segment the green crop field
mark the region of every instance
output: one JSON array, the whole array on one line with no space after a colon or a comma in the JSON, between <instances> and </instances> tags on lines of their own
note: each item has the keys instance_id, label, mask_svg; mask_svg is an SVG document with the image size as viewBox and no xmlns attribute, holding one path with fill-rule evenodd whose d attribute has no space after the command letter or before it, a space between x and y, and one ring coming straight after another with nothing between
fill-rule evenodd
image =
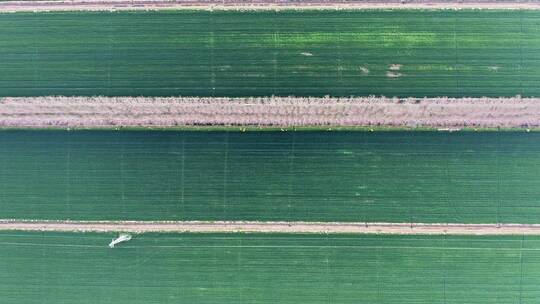
<instances>
[{"instance_id":1,"label":"green crop field","mask_svg":"<svg viewBox=\"0 0 540 304\"><path fill-rule=\"evenodd\" d=\"M258 132L102 131L58 131L1 131L0 137L0 213L2 218L32 219L116 220L262 220L419 222L522 223L537 223L540 216L540 132L460 133L425 132Z\"/></svg>"},{"instance_id":2,"label":"green crop field","mask_svg":"<svg viewBox=\"0 0 540 304\"><path fill-rule=\"evenodd\" d=\"M375 303L379 304L486 303L514 304L519 303L534 303L540 296L540 237L533 237L364 236L344 235L259 235L227 234L219 235L175 234L148 234L137 236L131 241L113 249L106 247L113 235L95 234L0 232L0 296L5 303L93 303L289 303Z\"/></svg>"},{"instance_id":3,"label":"green crop field","mask_svg":"<svg viewBox=\"0 0 540 304\"><path fill-rule=\"evenodd\" d=\"M221 96L259 96L280 95L315 96L329 95L338 96L360 95L415 96L540 96L540 10L423 10L289 11L213 11L103 12L13 13L0 15L0 96L85 95L168 96L172 95Z\"/></svg>"}]
</instances>

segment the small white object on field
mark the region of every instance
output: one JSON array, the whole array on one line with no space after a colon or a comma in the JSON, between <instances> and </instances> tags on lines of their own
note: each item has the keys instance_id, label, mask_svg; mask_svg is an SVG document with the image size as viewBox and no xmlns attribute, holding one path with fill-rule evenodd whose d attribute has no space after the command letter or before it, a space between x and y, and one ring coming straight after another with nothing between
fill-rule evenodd
<instances>
[{"instance_id":1,"label":"small white object on field","mask_svg":"<svg viewBox=\"0 0 540 304\"><path fill-rule=\"evenodd\" d=\"M368 68L361 66L359 68L363 75L368 75L370 71L369 70Z\"/></svg>"},{"instance_id":2,"label":"small white object on field","mask_svg":"<svg viewBox=\"0 0 540 304\"><path fill-rule=\"evenodd\" d=\"M398 78L402 76L402 74L400 73L394 72L390 72L390 71L386 73L386 76L390 78Z\"/></svg>"},{"instance_id":3,"label":"small white object on field","mask_svg":"<svg viewBox=\"0 0 540 304\"><path fill-rule=\"evenodd\" d=\"M118 238L112 240L110 244L108 245L110 248L114 248L116 244L127 241L131 240L132 236L128 234L120 234Z\"/></svg>"},{"instance_id":4,"label":"small white object on field","mask_svg":"<svg viewBox=\"0 0 540 304\"><path fill-rule=\"evenodd\" d=\"M454 132L459 131L462 129L458 128L440 128L436 129L439 131Z\"/></svg>"},{"instance_id":5,"label":"small white object on field","mask_svg":"<svg viewBox=\"0 0 540 304\"><path fill-rule=\"evenodd\" d=\"M401 69L402 65L400 64L391 64L388 69L392 71L397 71Z\"/></svg>"}]
</instances>

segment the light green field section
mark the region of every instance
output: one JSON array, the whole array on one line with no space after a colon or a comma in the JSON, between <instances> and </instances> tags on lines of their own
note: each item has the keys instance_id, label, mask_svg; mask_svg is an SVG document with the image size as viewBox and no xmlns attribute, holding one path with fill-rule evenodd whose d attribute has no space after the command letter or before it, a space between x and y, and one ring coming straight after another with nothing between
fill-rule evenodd
<instances>
[{"instance_id":1,"label":"light green field section","mask_svg":"<svg viewBox=\"0 0 540 304\"><path fill-rule=\"evenodd\" d=\"M130 303L375 303L379 304L488 303L534 303L540 296L540 237L435 237L316 235L231 235L149 234L136 237L131 241L111 250L107 245L113 235L91 234L1 232L0 237L0 297L7 303L31 304L68 303Z\"/></svg>"},{"instance_id":2,"label":"light green field section","mask_svg":"<svg viewBox=\"0 0 540 304\"><path fill-rule=\"evenodd\" d=\"M376 95L397 96L540 96L540 10L365 10L349 11L318 10L260 11L180 11L150 12L66 12L1 14L0 20L0 96L80 95L171 96L267 96L271 95L324 96Z\"/></svg>"},{"instance_id":3,"label":"light green field section","mask_svg":"<svg viewBox=\"0 0 540 304\"><path fill-rule=\"evenodd\" d=\"M540 133L510 132L458 132L245 132L110 131L1 131L0 136L0 212L2 218L27 219L120 220L213 220L385 222L540 223Z\"/></svg>"}]
</instances>

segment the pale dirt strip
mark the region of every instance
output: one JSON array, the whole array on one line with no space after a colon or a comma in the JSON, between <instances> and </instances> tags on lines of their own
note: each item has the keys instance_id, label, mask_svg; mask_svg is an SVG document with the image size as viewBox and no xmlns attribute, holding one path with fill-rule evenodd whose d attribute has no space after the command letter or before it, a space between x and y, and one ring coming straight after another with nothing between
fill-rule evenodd
<instances>
[{"instance_id":1,"label":"pale dirt strip","mask_svg":"<svg viewBox=\"0 0 540 304\"><path fill-rule=\"evenodd\" d=\"M379 1L371 0L331 0L327 1L321 0L307 0L295 1L277 0L273 1L269 0L249 0L245 1L237 0L179 0L175 1L153 0L135 0L131 1L121 0L75 0L71 1L0 1L0 12L27 12L60 11L110 11L133 10L174 10L187 9L210 10L266 10L299 9L333 10L340 9L540 9L540 2L533 0L529 1L461 0L456 1L446 0L434 0L430 1L414 0L383 0Z\"/></svg>"},{"instance_id":2,"label":"pale dirt strip","mask_svg":"<svg viewBox=\"0 0 540 304\"><path fill-rule=\"evenodd\" d=\"M409 127L414 128L421 127L453 130L463 128L540 128L540 98L509 98L408 98L404 99L379 97L331 98L270 97L254 98L144 97L49 97L0 98L0 127L65 128L160 127L207 126L274 127Z\"/></svg>"},{"instance_id":3,"label":"pale dirt strip","mask_svg":"<svg viewBox=\"0 0 540 304\"><path fill-rule=\"evenodd\" d=\"M406 235L540 235L540 224L439 224L417 223L375 223L313 222L264 222L242 221L185 221L171 222L127 221L38 221L0 220L0 231L16 230L21 231L64 232L112 232L145 233L155 232L180 233L276 233L299 234L383 234Z\"/></svg>"}]
</instances>

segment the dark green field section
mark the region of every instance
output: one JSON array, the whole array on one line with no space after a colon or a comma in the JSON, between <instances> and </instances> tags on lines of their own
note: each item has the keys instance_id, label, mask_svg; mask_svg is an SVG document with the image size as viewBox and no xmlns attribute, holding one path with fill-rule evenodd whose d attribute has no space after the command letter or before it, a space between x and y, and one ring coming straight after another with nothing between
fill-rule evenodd
<instances>
[{"instance_id":1,"label":"dark green field section","mask_svg":"<svg viewBox=\"0 0 540 304\"><path fill-rule=\"evenodd\" d=\"M489 132L485 133L465 132L455 133L433 132L267 132L91 131L4 131L0 133L0 210L1 218L30 219L114 220L216 220L397 222L540 223L540 133Z\"/></svg>"},{"instance_id":2,"label":"dark green field section","mask_svg":"<svg viewBox=\"0 0 540 304\"><path fill-rule=\"evenodd\" d=\"M151 234L134 237L131 241L111 250L106 245L114 235L1 232L0 237L0 297L7 303L93 303L289 303L375 303L379 304L486 303L534 303L540 296L540 237L479 237L365 236L271 235L181 235Z\"/></svg>"},{"instance_id":3,"label":"dark green field section","mask_svg":"<svg viewBox=\"0 0 540 304\"><path fill-rule=\"evenodd\" d=\"M540 11L508 10L417 10L291 11L213 11L105 12L16 13L0 14L0 96L80 95L139 96L267 96L271 95L322 96L380 95L393 96L540 96Z\"/></svg>"}]
</instances>

